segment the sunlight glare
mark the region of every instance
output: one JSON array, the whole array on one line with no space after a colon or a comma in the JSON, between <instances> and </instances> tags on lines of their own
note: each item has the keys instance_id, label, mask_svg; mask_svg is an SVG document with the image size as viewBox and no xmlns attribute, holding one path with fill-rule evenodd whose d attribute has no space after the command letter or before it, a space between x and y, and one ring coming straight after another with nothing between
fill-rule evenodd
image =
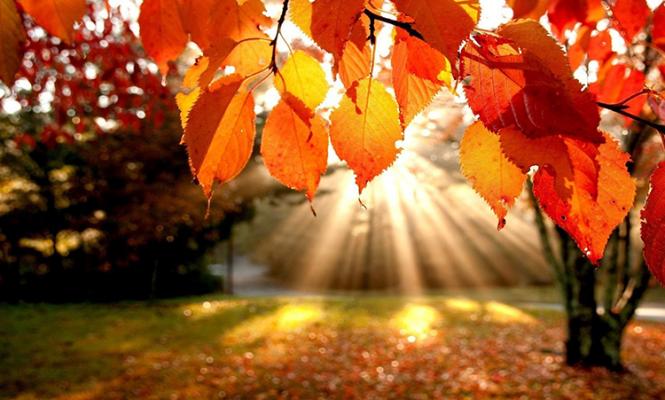
<instances>
[{"instance_id":1,"label":"sunlight glare","mask_svg":"<svg viewBox=\"0 0 665 400\"><path fill-rule=\"evenodd\" d=\"M535 318L519 309L503 303L492 301L484 305L484 310L491 316L492 320L503 323L518 323L531 325L538 322Z\"/></svg>"},{"instance_id":2,"label":"sunlight glare","mask_svg":"<svg viewBox=\"0 0 665 400\"><path fill-rule=\"evenodd\" d=\"M443 319L437 310L430 306L419 304L408 304L394 317L394 321L399 330L402 335L411 337L412 336L418 339L423 339L433 334L433 325L438 323Z\"/></svg>"}]
</instances>

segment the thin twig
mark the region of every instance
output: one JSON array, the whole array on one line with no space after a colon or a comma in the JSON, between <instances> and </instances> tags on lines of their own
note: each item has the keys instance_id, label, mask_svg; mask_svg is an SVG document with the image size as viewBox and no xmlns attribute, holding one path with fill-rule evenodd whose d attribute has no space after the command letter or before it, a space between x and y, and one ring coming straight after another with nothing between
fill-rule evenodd
<instances>
[{"instance_id":1,"label":"thin twig","mask_svg":"<svg viewBox=\"0 0 665 400\"><path fill-rule=\"evenodd\" d=\"M611 104L600 102L596 102L599 107L607 109L632 119L635 121L640 122L652 128L665 135L665 125L658 124L638 116L631 113L625 111L626 106L623 104Z\"/></svg>"},{"instance_id":2,"label":"thin twig","mask_svg":"<svg viewBox=\"0 0 665 400\"><path fill-rule=\"evenodd\" d=\"M370 18L370 23L373 23L373 21L377 20L396 27L403 29L410 35L420 39L424 40L423 36L415 29L413 27L411 23L402 21L394 20L373 12L365 8L364 14Z\"/></svg>"},{"instance_id":3,"label":"thin twig","mask_svg":"<svg viewBox=\"0 0 665 400\"><path fill-rule=\"evenodd\" d=\"M277 24L276 33L273 40L271 42L272 49L272 53L270 65L272 72L276 73L278 69L277 64L277 41L280 36L282 27L286 19L286 15L288 10L289 0L284 0L281 13Z\"/></svg>"}]
</instances>

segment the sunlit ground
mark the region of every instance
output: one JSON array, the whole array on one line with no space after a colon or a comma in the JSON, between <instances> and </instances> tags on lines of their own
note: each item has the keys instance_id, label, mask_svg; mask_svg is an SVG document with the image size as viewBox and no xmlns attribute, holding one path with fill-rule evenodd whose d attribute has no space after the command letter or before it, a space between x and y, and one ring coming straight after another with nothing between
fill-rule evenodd
<instances>
[{"instance_id":1,"label":"sunlit ground","mask_svg":"<svg viewBox=\"0 0 665 400\"><path fill-rule=\"evenodd\" d=\"M598 370L571 369L562 365L563 320L559 313L526 311L502 302L485 302L457 296L453 297L401 298L390 297L241 299L205 298L158 302L153 304L0 306L0 399L94 399L333 398L383 399L388 398L503 398L648 399L665 397L665 375L661 372L665 361L665 324L636 322L628 328L624 351L628 374L613 374Z\"/></svg>"}]
</instances>

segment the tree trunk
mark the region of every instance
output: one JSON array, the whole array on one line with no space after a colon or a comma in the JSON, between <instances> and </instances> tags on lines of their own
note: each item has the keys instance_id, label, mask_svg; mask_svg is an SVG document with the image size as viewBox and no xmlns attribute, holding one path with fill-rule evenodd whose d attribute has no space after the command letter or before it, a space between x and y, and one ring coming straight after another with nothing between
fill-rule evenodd
<instances>
[{"instance_id":1,"label":"tree trunk","mask_svg":"<svg viewBox=\"0 0 665 400\"><path fill-rule=\"evenodd\" d=\"M537 224L545 256L553 268L557 283L561 286L567 320L567 338L565 344L566 365L592 367L602 367L614 371L622 371L621 346L624 329L633 316L641 299L649 284L649 274L643 262L632 267L629 262L631 249L630 236L630 214L623 225L611 237L602 268L595 268L579 250L574 242L563 230L556 228L555 232L547 227L543 214L533 199ZM603 310L598 308L597 292L604 295Z\"/></svg>"},{"instance_id":2,"label":"tree trunk","mask_svg":"<svg viewBox=\"0 0 665 400\"><path fill-rule=\"evenodd\" d=\"M621 371L623 367L621 360L621 340L623 335L624 325L619 321L618 316L609 311L598 314L595 294L596 282L596 272L594 267L581 257L577 257L578 261L573 269L574 278L573 285L575 289L571 301L571 310L567 313L568 325L568 336L566 340L566 364L571 365L580 365L586 367L604 367L613 371Z\"/></svg>"}]
</instances>

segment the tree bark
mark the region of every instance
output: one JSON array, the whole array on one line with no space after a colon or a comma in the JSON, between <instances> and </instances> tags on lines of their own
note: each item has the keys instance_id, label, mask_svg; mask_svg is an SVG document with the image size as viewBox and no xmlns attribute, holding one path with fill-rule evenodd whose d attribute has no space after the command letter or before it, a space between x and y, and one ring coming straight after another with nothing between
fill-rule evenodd
<instances>
[{"instance_id":1,"label":"tree bark","mask_svg":"<svg viewBox=\"0 0 665 400\"><path fill-rule=\"evenodd\" d=\"M566 365L589 367L603 367L614 372L623 370L621 347L624 329L634 315L635 311L649 284L649 273L643 262L633 268L630 267L631 242L625 238L630 236L631 225L627 222L623 225L624 232L617 231L612 235L602 270L594 267L579 250L573 240L561 229L549 230L543 215L533 196L536 224L547 261L552 266L563 297L567 321L567 338L565 342ZM605 296L602 310L598 308L597 292ZM601 279L601 273L607 274Z\"/></svg>"}]
</instances>

